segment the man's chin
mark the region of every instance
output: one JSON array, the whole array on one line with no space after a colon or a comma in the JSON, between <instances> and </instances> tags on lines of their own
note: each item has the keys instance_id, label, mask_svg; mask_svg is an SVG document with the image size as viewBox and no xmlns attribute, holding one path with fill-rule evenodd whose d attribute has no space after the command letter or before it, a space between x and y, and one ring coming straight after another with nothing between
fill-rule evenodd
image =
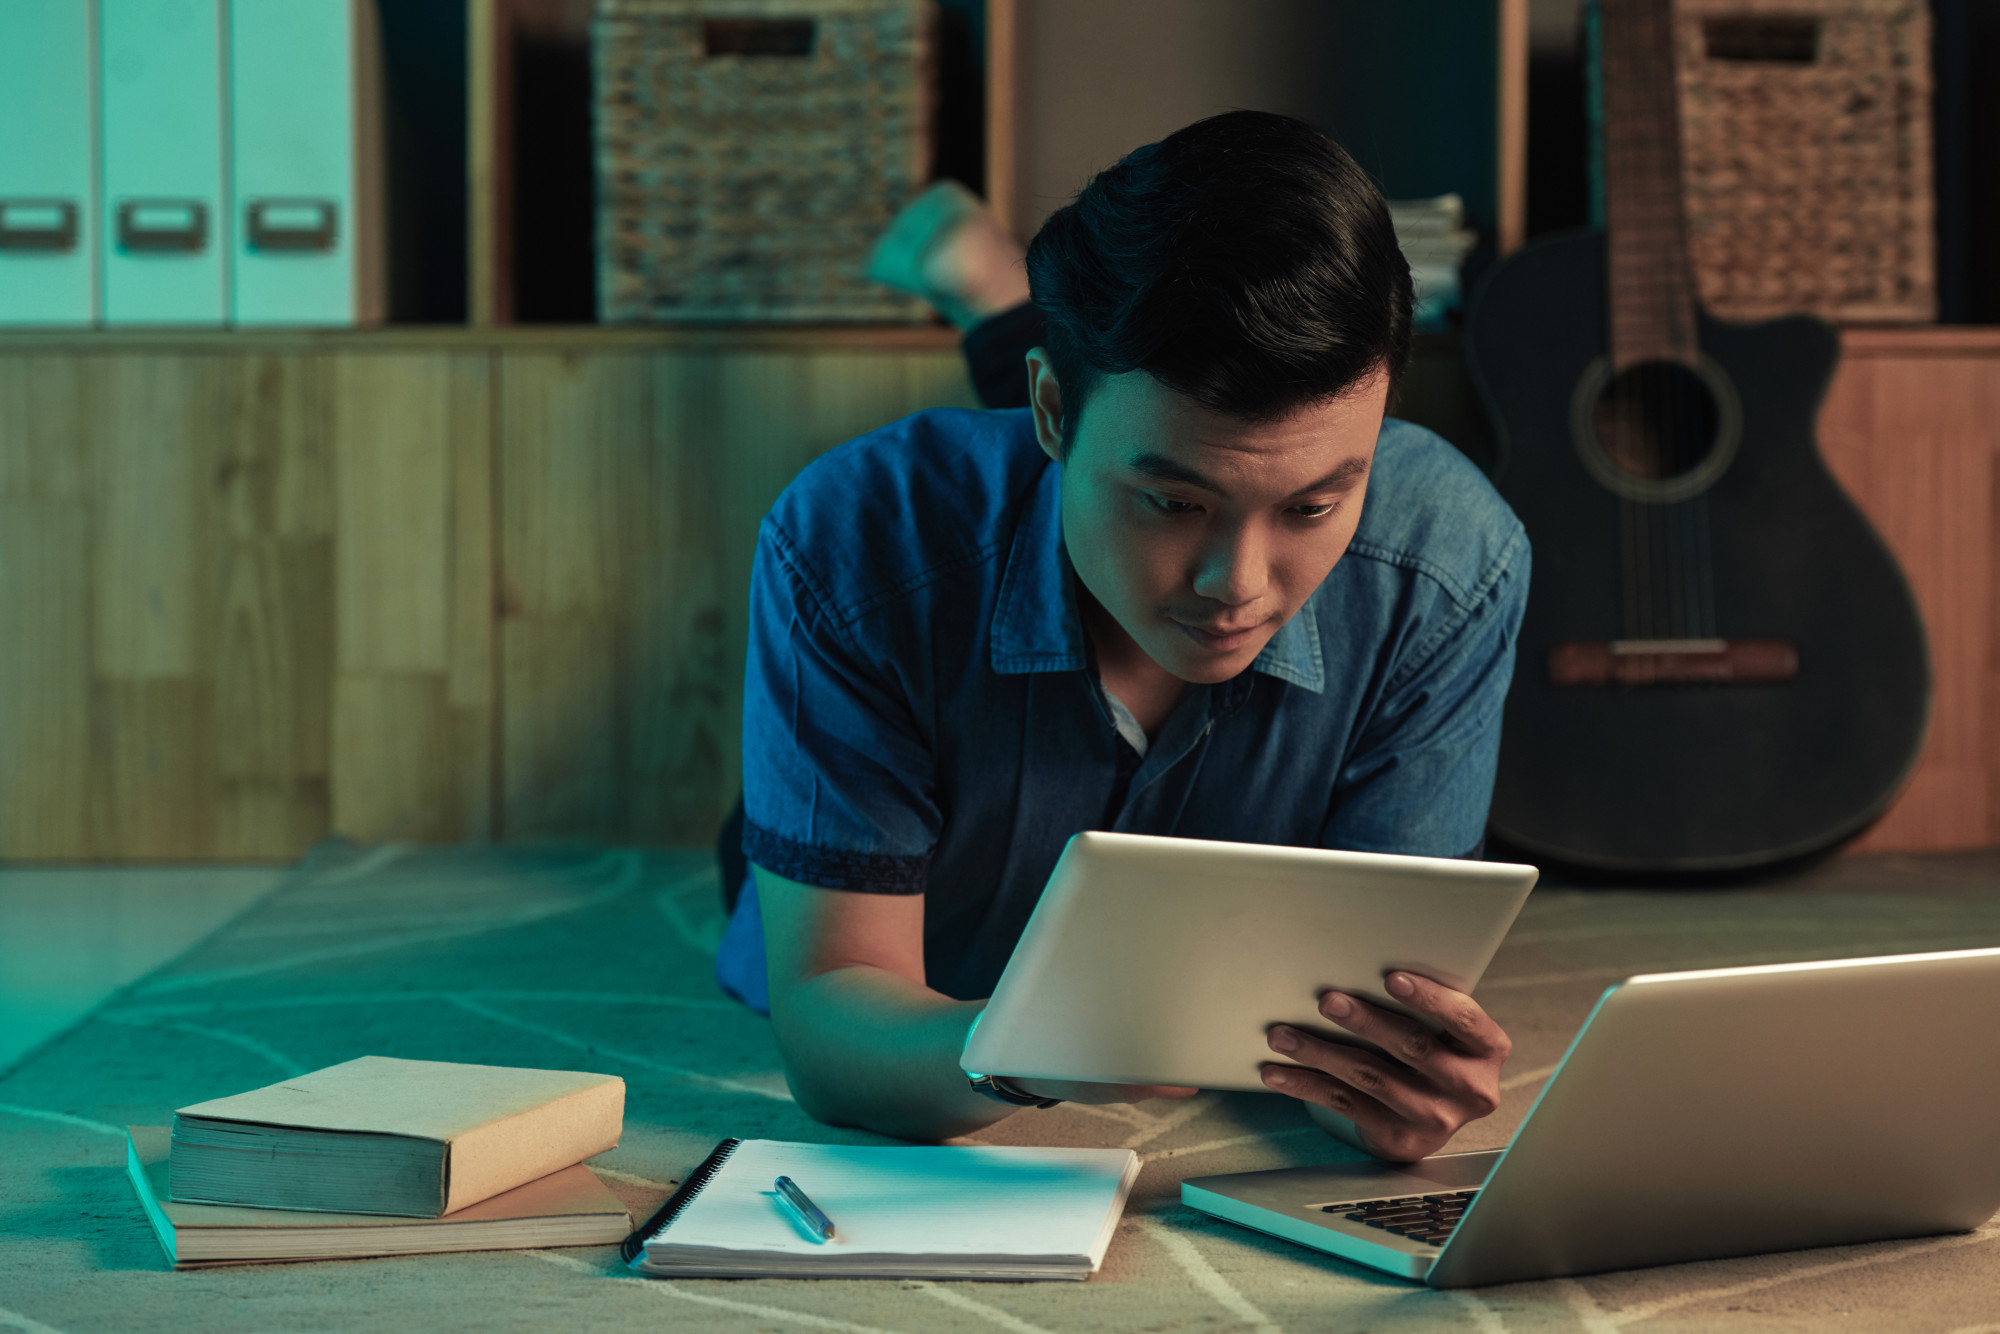
<instances>
[{"instance_id":1,"label":"man's chin","mask_svg":"<svg viewBox=\"0 0 2000 1334\"><path fill-rule=\"evenodd\" d=\"M1155 659L1173 675L1192 684L1216 684L1232 679L1248 669L1269 642L1270 635L1264 635L1245 645L1225 651L1208 650L1185 636L1177 636L1178 641L1163 645L1166 654L1154 653Z\"/></svg>"}]
</instances>

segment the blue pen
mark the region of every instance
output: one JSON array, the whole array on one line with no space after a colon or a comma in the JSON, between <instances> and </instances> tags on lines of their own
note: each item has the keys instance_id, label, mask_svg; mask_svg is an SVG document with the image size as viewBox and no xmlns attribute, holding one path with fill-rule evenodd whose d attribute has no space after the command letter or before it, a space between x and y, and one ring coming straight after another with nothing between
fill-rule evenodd
<instances>
[{"instance_id":1,"label":"blue pen","mask_svg":"<svg viewBox=\"0 0 2000 1334\"><path fill-rule=\"evenodd\" d=\"M835 1234L835 1225L788 1176L780 1176L775 1179L775 1189L780 1200L787 1205L808 1230L822 1240L831 1239Z\"/></svg>"}]
</instances>

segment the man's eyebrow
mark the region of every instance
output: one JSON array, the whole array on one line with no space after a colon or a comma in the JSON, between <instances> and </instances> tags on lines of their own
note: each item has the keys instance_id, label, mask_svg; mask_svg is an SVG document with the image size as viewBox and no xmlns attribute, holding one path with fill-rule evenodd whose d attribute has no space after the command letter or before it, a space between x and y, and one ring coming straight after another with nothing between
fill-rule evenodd
<instances>
[{"instance_id":1,"label":"man's eyebrow","mask_svg":"<svg viewBox=\"0 0 2000 1334\"><path fill-rule=\"evenodd\" d=\"M1342 490L1350 488L1367 474L1371 462L1366 458L1356 455L1344 461L1325 476L1294 493L1294 498L1328 490Z\"/></svg>"},{"instance_id":2,"label":"man's eyebrow","mask_svg":"<svg viewBox=\"0 0 2000 1334\"><path fill-rule=\"evenodd\" d=\"M1126 463L1132 470L1161 481L1183 484L1223 497L1228 496L1224 488L1195 470L1157 453L1141 452ZM1366 457L1356 456L1345 460L1325 476L1294 492L1292 498L1333 490L1351 489L1368 471L1371 464Z\"/></svg>"},{"instance_id":3,"label":"man's eyebrow","mask_svg":"<svg viewBox=\"0 0 2000 1334\"><path fill-rule=\"evenodd\" d=\"M1132 470L1160 481L1179 483L1197 488L1218 496L1226 496L1226 490L1197 471L1159 454L1151 452L1143 452L1128 459L1127 466Z\"/></svg>"}]
</instances>

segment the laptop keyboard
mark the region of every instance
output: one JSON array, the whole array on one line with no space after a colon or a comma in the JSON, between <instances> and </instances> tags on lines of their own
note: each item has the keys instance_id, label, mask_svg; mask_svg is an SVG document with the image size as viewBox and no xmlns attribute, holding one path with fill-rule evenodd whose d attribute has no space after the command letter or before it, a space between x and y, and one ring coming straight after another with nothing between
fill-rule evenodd
<instances>
[{"instance_id":1,"label":"laptop keyboard","mask_svg":"<svg viewBox=\"0 0 2000 1334\"><path fill-rule=\"evenodd\" d=\"M1469 1190L1365 1201L1331 1203L1321 1206L1323 1212L1338 1214L1352 1221L1435 1246L1442 1246L1454 1230L1478 1190Z\"/></svg>"}]
</instances>

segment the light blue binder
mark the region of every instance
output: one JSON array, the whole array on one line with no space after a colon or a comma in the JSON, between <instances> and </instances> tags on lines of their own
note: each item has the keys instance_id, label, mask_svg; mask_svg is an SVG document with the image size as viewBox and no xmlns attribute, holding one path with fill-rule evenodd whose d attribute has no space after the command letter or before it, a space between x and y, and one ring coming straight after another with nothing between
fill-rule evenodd
<instances>
[{"instance_id":1,"label":"light blue binder","mask_svg":"<svg viewBox=\"0 0 2000 1334\"><path fill-rule=\"evenodd\" d=\"M219 0L100 0L101 216L103 231L103 321L109 325L220 325L228 314L226 263L231 223L226 211L222 8Z\"/></svg>"},{"instance_id":2,"label":"light blue binder","mask_svg":"<svg viewBox=\"0 0 2000 1334\"><path fill-rule=\"evenodd\" d=\"M87 326L97 315L98 232L95 199L94 0L0 0L0 326Z\"/></svg>"},{"instance_id":3,"label":"light blue binder","mask_svg":"<svg viewBox=\"0 0 2000 1334\"><path fill-rule=\"evenodd\" d=\"M337 326L371 322L381 317L380 225L373 215L377 197L373 175L374 85L373 0L229 0L229 59L233 323L248 326Z\"/></svg>"}]
</instances>

